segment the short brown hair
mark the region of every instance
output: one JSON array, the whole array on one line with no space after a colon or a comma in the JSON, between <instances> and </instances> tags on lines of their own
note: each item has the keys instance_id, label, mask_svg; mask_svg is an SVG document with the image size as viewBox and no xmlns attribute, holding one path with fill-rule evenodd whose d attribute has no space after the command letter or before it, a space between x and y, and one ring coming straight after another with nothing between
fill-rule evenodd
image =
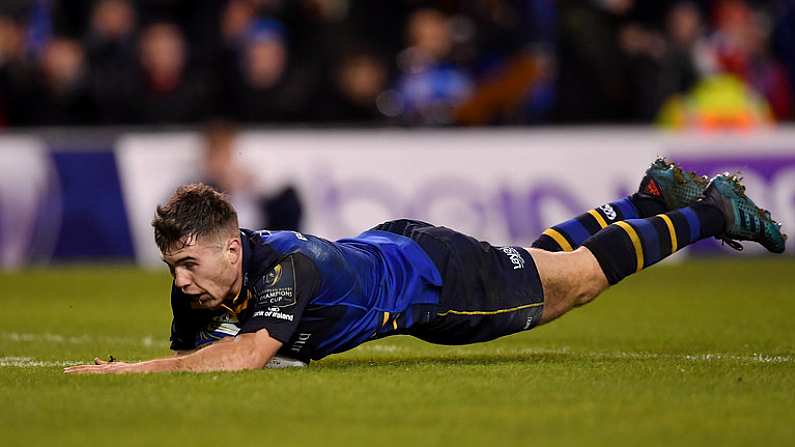
<instances>
[{"instance_id":1,"label":"short brown hair","mask_svg":"<svg viewBox=\"0 0 795 447\"><path fill-rule=\"evenodd\" d=\"M175 192L164 204L157 207L156 212L151 224L154 228L155 241L161 252L184 247L190 238L196 238L219 235L224 232L232 233L238 230L237 213L225 196L211 187L200 182L179 187Z\"/></svg>"}]
</instances>

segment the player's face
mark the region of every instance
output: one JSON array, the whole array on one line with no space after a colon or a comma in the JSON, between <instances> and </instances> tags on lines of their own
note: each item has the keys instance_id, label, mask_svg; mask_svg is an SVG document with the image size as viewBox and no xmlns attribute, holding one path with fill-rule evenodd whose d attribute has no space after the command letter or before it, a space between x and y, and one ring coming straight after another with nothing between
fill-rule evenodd
<instances>
[{"instance_id":1,"label":"player's face","mask_svg":"<svg viewBox=\"0 0 795 447\"><path fill-rule=\"evenodd\" d=\"M231 299L239 292L241 271L242 253L239 239L231 238L225 241L214 238L192 238L185 247L162 254L163 260L169 267L176 287L190 297L192 308L214 309L218 307L227 299Z\"/></svg>"}]
</instances>

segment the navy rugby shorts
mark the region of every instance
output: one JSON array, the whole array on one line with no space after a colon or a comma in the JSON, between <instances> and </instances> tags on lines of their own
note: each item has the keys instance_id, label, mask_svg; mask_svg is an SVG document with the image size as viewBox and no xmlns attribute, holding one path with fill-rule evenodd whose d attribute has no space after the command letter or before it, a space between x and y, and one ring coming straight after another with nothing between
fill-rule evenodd
<instances>
[{"instance_id":1,"label":"navy rugby shorts","mask_svg":"<svg viewBox=\"0 0 795 447\"><path fill-rule=\"evenodd\" d=\"M433 343L455 345L486 341L532 328L539 322L543 311L544 299L542 285L534 261L528 252L520 247L496 247L445 227L434 226L423 222L411 220L397 220L384 223L372 229L391 232L406 236L416 241L432 260L442 275L443 283L439 305L429 321L416 324L404 332Z\"/></svg>"}]
</instances>

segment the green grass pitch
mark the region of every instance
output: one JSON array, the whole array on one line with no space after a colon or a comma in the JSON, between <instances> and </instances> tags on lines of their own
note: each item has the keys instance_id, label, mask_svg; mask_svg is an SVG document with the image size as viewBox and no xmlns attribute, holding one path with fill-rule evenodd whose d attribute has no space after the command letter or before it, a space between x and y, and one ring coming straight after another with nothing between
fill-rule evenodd
<instances>
[{"instance_id":1,"label":"green grass pitch","mask_svg":"<svg viewBox=\"0 0 795 447\"><path fill-rule=\"evenodd\" d=\"M744 258L662 265L632 277L591 304L547 326L489 343L464 347L433 346L407 337L387 338L326 359L304 369L198 374L181 373L138 376L63 376L63 364L89 361L96 355L136 360L166 355L170 317L167 274L120 267L73 267L0 274L0 444L5 446L142 445L230 446L235 445L401 445L477 446L490 445L795 445L795 260Z\"/></svg>"}]
</instances>

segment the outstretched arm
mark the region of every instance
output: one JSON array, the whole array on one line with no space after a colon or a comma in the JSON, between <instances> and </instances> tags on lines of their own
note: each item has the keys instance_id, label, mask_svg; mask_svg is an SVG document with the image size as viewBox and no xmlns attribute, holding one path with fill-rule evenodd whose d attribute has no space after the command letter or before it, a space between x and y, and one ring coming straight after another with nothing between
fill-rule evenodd
<instances>
[{"instance_id":1,"label":"outstretched arm","mask_svg":"<svg viewBox=\"0 0 795 447\"><path fill-rule=\"evenodd\" d=\"M243 334L235 337L228 342L216 343L187 355L157 359L135 363L115 362L106 362L96 359L94 365L79 365L65 368L64 372L68 374L108 374L186 371L200 372L213 371L231 371L261 368L272 358L282 345L279 341L271 337L266 329L255 332Z\"/></svg>"}]
</instances>

